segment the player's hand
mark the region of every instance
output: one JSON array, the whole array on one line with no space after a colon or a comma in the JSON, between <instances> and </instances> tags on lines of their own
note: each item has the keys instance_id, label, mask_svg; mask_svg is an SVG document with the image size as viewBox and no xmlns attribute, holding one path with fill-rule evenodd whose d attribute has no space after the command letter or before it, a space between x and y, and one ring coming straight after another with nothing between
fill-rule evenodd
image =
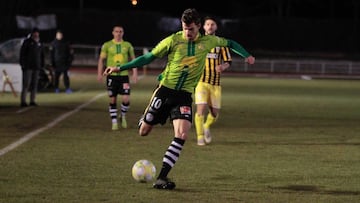
<instances>
[{"instance_id":1,"label":"player's hand","mask_svg":"<svg viewBox=\"0 0 360 203\"><path fill-rule=\"evenodd\" d=\"M103 73L103 76L106 76L114 72L118 72L120 70L116 67L107 67Z\"/></svg>"},{"instance_id":2,"label":"player's hand","mask_svg":"<svg viewBox=\"0 0 360 203\"><path fill-rule=\"evenodd\" d=\"M255 57L251 56L248 56L250 57L245 58L245 62L247 62L249 64L254 64L255 62Z\"/></svg>"},{"instance_id":3,"label":"player's hand","mask_svg":"<svg viewBox=\"0 0 360 203\"><path fill-rule=\"evenodd\" d=\"M100 84L103 80L103 75L101 73L97 75L97 80Z\"/></svg>"},{"instance_id":4,"label":"player's hand","mask_svg":"<svg viewBox=\"0 0 360 203\"><path fill-rule=\"evenodd\" d=\"M216 72L219 73L223 72L225 69L223 65L221 63L219 66L218 64L215 68Z\"/></svg>"}]
</instances>

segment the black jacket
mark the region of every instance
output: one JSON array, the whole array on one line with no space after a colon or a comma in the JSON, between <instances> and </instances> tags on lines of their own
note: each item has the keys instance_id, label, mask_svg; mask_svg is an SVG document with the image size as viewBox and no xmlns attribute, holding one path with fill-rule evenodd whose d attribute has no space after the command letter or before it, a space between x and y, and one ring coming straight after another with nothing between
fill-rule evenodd
<instances>
[{"instance_id":1,"label":"black jacket","mask_svg":"<svg viewBox=\"0 0 360 203\"><path fill-rule=\"evenodd\" d=\"M52 65L55 69L56 70L66 70L70 67L73 60L73 55L71 47L69 43L63 40L61 40L55 39L51 44L50 49L51 61Z\"/></svg>"},{"instance_id":2,"label":"black jacket","mask_svg":"<svg viewBox=\"0 0 360 203\"><path fill-rule=\"evenodd\" d=\"M19 62L22 69L23 70L29 70L27 69L35 70L39 70L44 67L44 53L42 43L36 41L30 37L25 39L21 47L20 52L20 60Z\"/></svg>"}]
</instances>

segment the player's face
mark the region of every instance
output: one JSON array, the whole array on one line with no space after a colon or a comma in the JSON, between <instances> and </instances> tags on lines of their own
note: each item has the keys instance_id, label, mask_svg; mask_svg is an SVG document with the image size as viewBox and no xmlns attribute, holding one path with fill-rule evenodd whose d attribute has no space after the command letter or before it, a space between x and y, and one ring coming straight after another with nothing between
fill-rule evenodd
<instances>
[{"instance_id":1,"label":"player's face","mask_svg":"<svg viewBox=\"0 0 360 203\"><path fill-rule=\"evenodd\" d=\"M61 40L63 38L63 34L61 32L57 32L56 35L56 39Z\"/></svg>"},{"instance_id":2,"label":"player's face","mask_svg":"<svg viewBox=\"0 0 360 203\"><path fill-rule=\"evenodd\" d=\"M40 39L40 35L39 32L35 32L33 33L32 34L32 38L37 41Z\"/></svg>"},{"instance_id":3,"label":"player's face","mask_svg":"<svg viewBox=\"0 0 360 203\"><path fill-rule=\"evenodd\" d=\"M184 24L186 23L182 22L182 26L185 38L190 41L194 41L196 38L198 34L200 27L200 25L196 25L195 23L188 24Z\"/></svg>"},{"instance_id":4,"label":"player's face","mask_svg":"<svg viewBox=\"0 0 360 203\"><path fill-rule=\"evenodd\" d=\"M217 30L217 26L216 22L210 19L209 19L205 21L204 24L203 28L205 32L206 35L214 35L216 30Z\"/></svg>"},{"instance_id":5,"label":"player's face","mask_svg":"<svg viewBox=\"0 0 360 203\"><path fill-rule=\"evenodd\" d=\"M122 39L123 37L124 31L122 27L115 27L113 30L112 34L113 34L115 40L118 41Z\"/></svg>"}]
</instances>

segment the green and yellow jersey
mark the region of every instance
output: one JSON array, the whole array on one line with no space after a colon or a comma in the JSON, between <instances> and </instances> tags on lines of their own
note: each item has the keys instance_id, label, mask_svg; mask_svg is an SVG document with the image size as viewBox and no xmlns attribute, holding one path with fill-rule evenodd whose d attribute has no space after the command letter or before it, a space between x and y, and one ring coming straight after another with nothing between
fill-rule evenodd
<instances>
[{"instance_id":1,"label":"green and yellow jersey","mask_svg":"<svg viewBox=\"0 0 360 203\"><path fill-rule=\"evenodd\" d=\"M212 35L201 35L200 32L194 41L188 41L185 37L183 31L180 31L167 37L160 42L147 54L141 56L130 62L123 65L119 68L122 71L132 68L144 66L157 58L161 58L167 55L167 64L160 76L160 84L171 89L194 93L195 88L203 72L205 65L205 58L212 48L218 47L229 47L235 53L245 58L251 55L238 43L232 40Z\"/></svg>"},{"instance_id":2,"label":"green and yellow jersey","mask_svg":"<svg viewBox=\"0 0 360 203\"><path fill-rule=\"evenodd\" d=\"M207 55L211 50L213 48L217 46L227 46L229 41L224 38L198 34L197 38L193 41L189 41L183 36L183 32L180 31L162 40L151 52L155 57L162 57L168 54L168 63L161 75L161 79L160 84L172 89L178 90L182 90L193 93L196 86L203 72L205 65L205 59Z\"/></svg>"},{"instance_id":3,"label":"green and yellow jersey","mask_svg":"<svg viewBox=\"0 0 360 203\"><path fill-rule=\"evenodd\" d=\"M135 53L132 44L126 41L119 42L113 41L115 40L111 40L106 42L102 45L101 50L100 57L105 58L106 58L106 66L109 67L119 67L124 64L128 62L130 58L135 57ZM124 76L128 75L128 71L126 70L127 71L115 72L111 73L111 75L119 75Z\"/></svg>"},{"instance_id":4,"label":"green and yellow jersey","mask_svg":"<svg viewBox=\"0 0 360 203\"><path fill-rule=\"evenodd\" d=\"M219 86L220 84L220 77L221 73L216 71L216 66L217 66L225 62L231 62L232 60L230 52L230 49L227 47L215 47L207 54L205 62L205 68L202 75L200 79L201 82L204 82L213 85Z\"/></svg>"}]
</instances>

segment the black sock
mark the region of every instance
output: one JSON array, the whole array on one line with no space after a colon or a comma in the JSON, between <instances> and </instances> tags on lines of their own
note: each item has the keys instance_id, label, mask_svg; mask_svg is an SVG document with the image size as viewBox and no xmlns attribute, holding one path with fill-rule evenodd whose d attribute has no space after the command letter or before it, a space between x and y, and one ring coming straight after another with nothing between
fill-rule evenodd
<instances>
[{"instance_id":1,"label":"black sock","mask_svg":"<svg viewBox=\"0 0 360 203\"><path fill-rule=\"evenodd\" d=\"M162 179L166 179L168 174L172 168L175 164L179 157L182 149L185 142L186 141L179 138L174 138L164 155L163 160L163 164L160 172L158 178Z\"/></svg>"}]
</instances>

